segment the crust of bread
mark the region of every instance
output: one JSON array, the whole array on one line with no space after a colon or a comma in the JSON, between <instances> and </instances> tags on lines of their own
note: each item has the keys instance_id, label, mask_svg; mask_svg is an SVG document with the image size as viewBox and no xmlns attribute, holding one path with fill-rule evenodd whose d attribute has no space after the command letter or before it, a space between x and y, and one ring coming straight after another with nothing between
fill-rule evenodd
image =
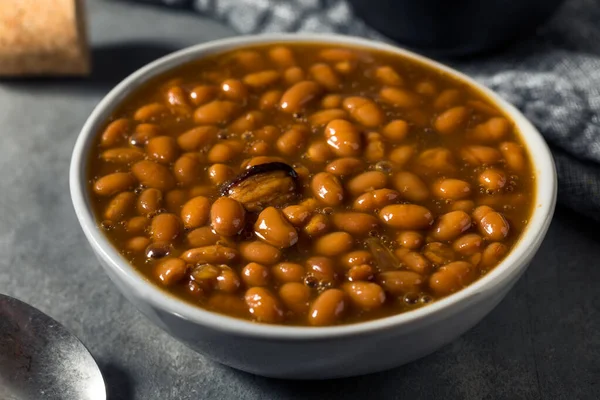
<instances>
[{"instance_id":1,"label":"crust of bread","mask_svg":"<svg viewBox=\"0 0 600 400\"><path fill-rule=\"evenodd\" d=\"M87 29L85 17L84 0L3 0L0 9L0 76L19 76L34 75L38 76L59 75L84 75L90 72L90 54L87 39Z\"/></svg>"}]
</instances>

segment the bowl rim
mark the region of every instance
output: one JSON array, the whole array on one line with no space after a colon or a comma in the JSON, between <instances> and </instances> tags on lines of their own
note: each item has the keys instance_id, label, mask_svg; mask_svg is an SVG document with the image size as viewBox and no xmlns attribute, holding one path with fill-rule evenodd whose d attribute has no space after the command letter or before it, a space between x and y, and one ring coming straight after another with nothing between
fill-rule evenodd
<instances>
[{"instance_id":1,"label":"bowl rim","mask_svg":"<svg viewBox=\"0 0 600 400\"><path fill-rule=\"evenodd\" d=\"M100 101L86 121L79 134L72 153L69 178L72 201L79 222L86 237L97 254L105 261L104 268L108 268L155 308L202 326L237 335L278 340L319 340L359 335L413 324L446 314L450 308L459 309L475 297L489 295L510 284L522 274L539 247L549 227L556 203L557 183L555 166L548 146L541 135L519 111L492 91L464 74L440 63L405 49L385 43L357 37L332 34L286 34L279 33L231 37L207 42L182 49L154 61L135 71L117 85ZM390 52L444 72L474 87L496 104L515 122L531 158L536 176L536 197L532 217L521 237L505 259L490 272L462 290L421 308L396 315L359 323L326 327L294 326L263 324L227 316L203 309L179 299L151 283L132 267L110 242L98 226L91 208L88 191L87 166L91 146L97 132L117 105L134 89L149 79L187 62L201 57L251 45L284 43L305 42L359 47Z\"/></svg>"}]
</instances>

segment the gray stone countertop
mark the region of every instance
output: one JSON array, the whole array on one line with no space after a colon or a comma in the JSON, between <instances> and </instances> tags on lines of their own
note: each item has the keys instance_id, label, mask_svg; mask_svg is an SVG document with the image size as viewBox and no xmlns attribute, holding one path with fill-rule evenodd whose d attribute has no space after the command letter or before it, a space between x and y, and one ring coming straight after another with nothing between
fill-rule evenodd
<instances>
[{"instance_id":1,"label":"gray stone countertop","mask_svg":"<svg viewBox=\"0 0 600 400\"><path fill-rule=\"evenodd\" d=\"M223 367L187 349L149 322L120 295L100 267L80 229L71 204L68 187L68 170L71 151L82 124L100 99L121 79L142 65L179 48L234 34L226 28L198 16L141 5L92 0L88 6L95 72L87 79L0 80L0 168L0 291L35 305L64 324L87 345L101 366L111 399L285 399L290 398L367 399L599 399L600 395L600 240L598 225L559 207L546 239L526 274L498 307L476 327L456 341L424 359L390 371L362 377L332 381L302 382L265 379Z\"/></svg>"}]
</instances>

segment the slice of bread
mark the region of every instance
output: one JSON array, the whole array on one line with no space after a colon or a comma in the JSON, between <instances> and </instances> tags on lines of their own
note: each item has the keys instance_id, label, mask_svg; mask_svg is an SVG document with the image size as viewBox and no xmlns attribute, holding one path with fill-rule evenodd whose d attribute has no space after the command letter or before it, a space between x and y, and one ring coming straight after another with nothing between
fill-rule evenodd
<instances>
[{"instance_id":1,"label":"slice of bread","mask_svg":"<svg viewBox=\"0 0 600 400\"><path fill-rule=\"evenodd\" d=\"M19 76L84 75L89 73L90 67L89 51L87 37L84 4L84 0L3 0L0 9L0 76Z\"/></svg>"}]
</instances>

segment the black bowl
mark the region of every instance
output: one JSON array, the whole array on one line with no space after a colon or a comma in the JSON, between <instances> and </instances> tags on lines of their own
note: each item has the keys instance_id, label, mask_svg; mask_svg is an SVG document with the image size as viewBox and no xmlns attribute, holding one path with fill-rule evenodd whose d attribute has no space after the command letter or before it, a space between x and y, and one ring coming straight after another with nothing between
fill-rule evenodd
<instances>
[{"instance_id":1,"label":"black bowl","mask_svg":"<svg viewBox=\"0 0 600 400\"><path fill-rule=\"evenodd\" d=\"M357 15L374 29L404 45L430 53L446 56L460 56L479 53L496 48L526 37L551 16L563 0L377 0L348 0Z\"/></svg>"}]
</instances>

